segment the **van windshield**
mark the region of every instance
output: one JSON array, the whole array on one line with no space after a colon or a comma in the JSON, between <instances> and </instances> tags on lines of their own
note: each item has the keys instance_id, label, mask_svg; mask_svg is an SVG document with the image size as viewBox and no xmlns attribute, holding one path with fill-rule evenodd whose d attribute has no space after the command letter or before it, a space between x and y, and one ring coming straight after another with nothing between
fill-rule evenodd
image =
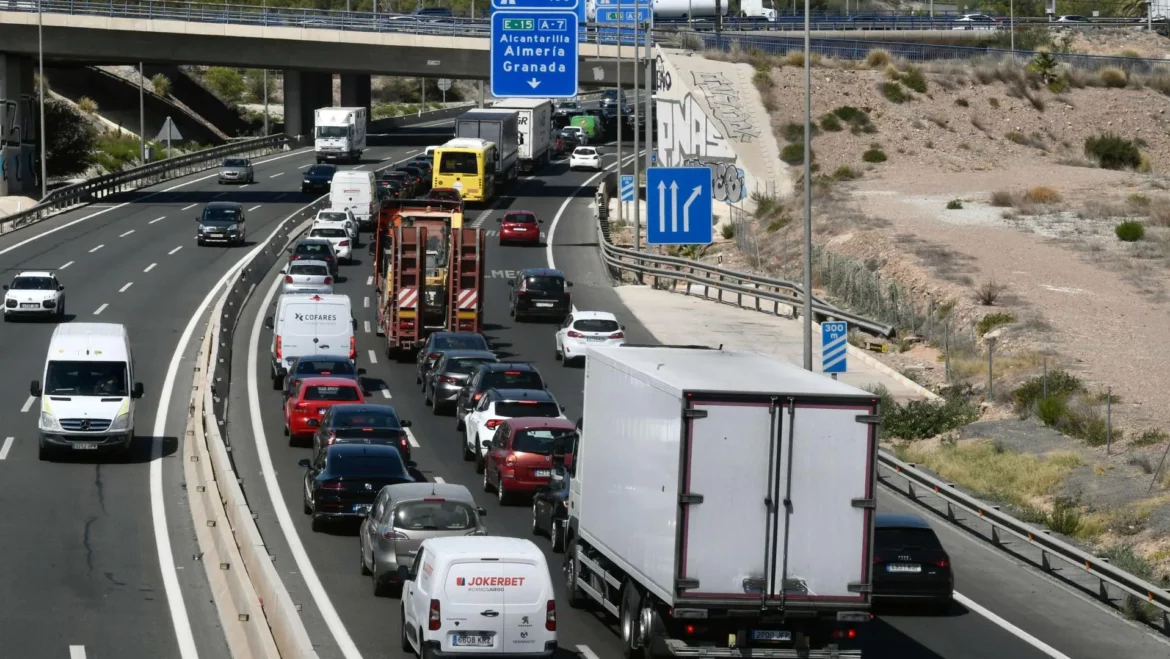
<instances>
[{"instance_id":1,"label":"van windshield","mask_svg":"<svg viewBox=\"0 0 1170 659\"><path fill-rule=\"evenodd\" d=\"M422 501L410 502L399 505L394 512L393 527L401 529L427 531L445 531L468 530L476 526L476 514L473 508L465 502L442 500L440 501Z\"/></svg>"},{"instance_id":2,"label":"van windshield","mask_svg":"<svg viewBox=\"0 0 1170 659\"><path fill-rule=\"evenodd\" d=\"M128 387L127 366L125 362L115 361L50 361L47 366L44 393L48 395L105 396L128 396Z\"/></svg>"}]
</instances>

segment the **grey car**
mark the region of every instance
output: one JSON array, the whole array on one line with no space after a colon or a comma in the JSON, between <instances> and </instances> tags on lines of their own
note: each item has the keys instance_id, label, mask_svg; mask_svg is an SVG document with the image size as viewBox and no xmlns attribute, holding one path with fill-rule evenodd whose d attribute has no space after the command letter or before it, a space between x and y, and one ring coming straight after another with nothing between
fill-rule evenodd
<instances>
[{"instance_id":1,"label":"grey car","mask_svg":"<svg viewBox=\"0 0 1170 659\"><path fill-rule=\"evenodd\" d=\"M458 484L424 482L395 484L383 486L359 531L359 544L362 574L372 576L374 596L401 595L402 583L396 579L398 566L410 566L422 542L429 538L488 534L482 520L487 512L481 507L477 507L471 494L465 486Z\"/></svg>"},{"instance_id":2,"label":"grey car","mask_svg":"<svg viewBox=\"0 0 1170 659\"><path fill-rule=\"evenodd\" d=\"M205 205L200 215L196 217L198 223L197 234L197 244L201 246L211 243L219 243L231 245L243 245L246 241L246 221L245 212L241 204L233 202L213 201Z\"/></svg>"},{"instance_id":3,"label":"grey car","mask_svg":"<svg viewBox=\"0 0 1170 659\"><path fill-rule=\"evenodd\" d=\"M218 179L218 184L235 183L244 183L249 184L254 183L254 172L252 163L249 158L232 157L224 160L219 170Z\"/></svg>"},{"instance_id":4,"label":"grey car","mask_svg":"<svg viewBox=\"0 0 1170 659\"><path fill-rule=\"evenodd\" d=\"M482 363L491 363L498 362L498 358L492 352L477 350L447 350L442 352L436 364L425 376L424 387L425 402L431 405L433 414L440 415L453 408L461 390L466 383L475 367Z\"/></svg>"},{"instance_id":5,"label":"grey car","mask_svg":"<svg viewBox=\"0 0 1170 659\"><path fill-rule=\"evenodd\" d=\"M334 293L334 281L328 263L324 261L302 260L296 260L288 263L282 271L284 282L282 288L282 294L314 294L326 295Z\"/></svg>"}]
</instances>

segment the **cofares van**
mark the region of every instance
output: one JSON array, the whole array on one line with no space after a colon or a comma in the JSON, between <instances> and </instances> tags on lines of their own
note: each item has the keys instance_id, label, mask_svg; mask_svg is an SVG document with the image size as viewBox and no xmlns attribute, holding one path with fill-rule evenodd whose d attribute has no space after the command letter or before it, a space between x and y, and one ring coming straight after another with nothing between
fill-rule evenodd
<instances>
[{"instance_id":1,"label":"cofares van","mask_svg":"<svg viewBox=\"0 0 1170 659\"><path fill-rule=\"evenodd\" d=\"M52 336L41 380L32 381L30 395L40 398L39 437L39 456L41 460L50 459L55 451L89 451L115 453L123 457L129 456L134 434L135 401L144 394L143 384L135 381L135 367L128 333L124 325L105 323L71 323L57 327Z\"/></svg>"},{"instance_id":2,"label":"cofares van","mask_svg":"<svg viewBox=\"0 0 1170 659\"><path fill-rule=\"evenodd\" d=\"M352 363L356 360L355 326L349 296L340 294L322 295L283 295L279 298L276 313L265 319L265 326L273 331L271 347L271 376L274 389L282 389L288 368L297 357L309 355L347 355Z\"/></svg>"},{"instance_id":3,"label":"cofares van","mask_svg":"<svg viewBox=\"0 0 1170 659\"><path fill-rule=\"evenodd\" d=\"M350 210L362 228L367 230L372 227L373 219L377 216L379 201L374 172L349 170L336 172L330 184L330 209L338 211Z\"/></svg>"},{"instance_id":4,"label":"cofares van","mask_svg":"<svg viewBox=\"0 0 1170 659\"><path fill-rule=\"evenodd\" d=\"M463 536L426 539L420 546L412 566L399 566L399 575L404 584L402 599L402 647L404 651L435 658L480 655L499 657L553 657L557 648L556 604L551 575L543 553L531 540L491 536Z\"/></svg>"}]
</instances>

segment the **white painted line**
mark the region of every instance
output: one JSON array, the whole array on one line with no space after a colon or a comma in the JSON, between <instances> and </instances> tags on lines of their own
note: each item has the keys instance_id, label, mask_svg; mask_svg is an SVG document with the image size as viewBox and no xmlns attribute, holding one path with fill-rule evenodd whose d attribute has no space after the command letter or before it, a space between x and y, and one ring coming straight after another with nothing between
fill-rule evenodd
<instances>
[{"instance_id":1,"label":"white painted line","mask_svg":"<svg viewBox=\"0 0 1170 659\"><path fill-rule=\"evenodd\" d=\"M391 393L389 389L384 388L380 390L380 391L384 399L391 399L392 397Z\"/></svg>"},{"instance_id":2,"label":"white painted line","mask_svg":"<svg viewBox=\"0 0 1170 659\"><path fill-rule=\"evenodd\" d=\"M437 476L433 477L434 482L442 484L447 482L441 477Z\"/></svg>"},{"instance_id":3,"label":"white painted line","mask_svg":"<svg viewBox=\"0 0 1170 659\"><path fill-rule=\"evenodd\" d=\"M120 293L124 292L128 289L133 285L133 282L129 282L124 285L124 286L120 288L118 292Z\"/></svg>"},{"instance_id":4,"label":"white painted line","mask_svg":"<svg viewBox=\"0 0 1170 659\"><path fill-rule=\"evenodd\" d=\"M616 161L588 179L583 183L572 193L567 197L558 210L551 223L547 233L546 246L546 260L550 269L556 269L553 253L554 237L556 229L561 218L570 202L576 198L576 193L592 184L593 182L604 174L606 170L611 169L617 165ZM642 154L636 154L623 159L623 162L628 162Z\"/></svg>"},{"instance_id":5,"label":"white painted line","mask_svg":"<svg viewBox=\"0 0 1170 659\"><path fill-rule=\"evenodd\" d=\"M364 332L367 333L371 333L371 326L370 321L366 320L364 322Z\"/></svg>"},{"instance_id":6,"label":"white painted line","mask_svg":"<svg viewBox=\"0 0 1170 659\"><path fill-rule=\"evenodd\" d=\"M151 220L148 224L153 224L158 222L166 218L166 216L161 216L163 217L156 218L155 220Z\"/></svg>"},{"instance_id":7,"label":"white painted line","mask_svg":"<svg viewBox=\"0 0 1170 659\"><path fill-rule=\"evenodd\" d=\"M310 167L314 164L313 163L309 163L309 164L304 165L297 168L298 170L302 170Z\"/></svg>"},{"instance_id":8,"label":"white painted line","mask_svg":"<svg viewBox=\"0 0 1170 659\"><path fill-rule=\"evenodd\" d=\"M24 404L21 409L21 413L26 413L30 410L32 406L35 401L35 397L29 396L29 397Z\"/></svg>"},{"instance_id":9,"label":"white painted line","mask_svg":"<svg viewBox=\"0 0 1170 659\"><path fill-rule=\"evenodd\" d=\"M119 235L119 238L125 237L135 232L136 231L132 229L130 230L125 232Z\"/></svg>"},{"instance_id":10,"label":"white painted line","mask_svg":"<svg viewBox=\"0 0 1170 659\"><path fill-rule=\"evenodd\" d=\"M149 272L157 266L157 263L152 263L146 267L143 271L144 273L148 273Z\"/></svg>"},{"instance_id":11,"label":"white painted line","mask_svg":"<svg viewBox=\"0 0 1170 659\"><path fill-rule=\"evenodd\" d=\"M194 207L198 204L194 203L193 203L189 205L179 210L183 211L186 211Z\"/></svg>"},{"instance_id":12,"label":"white painted line","mask_svg":"<svg viewBox=\"0 0 1170 659\"><path fill-rule=\"evenodd\" d=\"M96 309L93 313L93 315L100 315L109 305L108 303L104 303Z\"/></svg>"},{"instance_id":13,"label":"white painted line","mask_svg":"<svg viewBox=\"0 0 1170 659\"><path fill-rule=\"evenodd\" d=\"M183 248L181 247L183 246L178 246L168 252L168 255L173 255Z\"/></svg>"},{"instance_id":14,"label":"white painted line","mask_svg":"<svg viewBox=\"0 0 1170 659\"><path fill-rule=\"evenodd\" d=\"M1071 659L1067 655L1062 653L1043 642L960 593L955 590L954 599L967 608L974 611L1049 657L1053 659Z\"/></svg>"},{"instance_id":15,"label":"white painted line","mask_svg":"<svg viewBox=\"0 0 1170 659\"><path fill-rule=\"evenodd\" d=\"M280 172L268 177L271 179L276 178L283 175L284 173L285 172Z\"/></svg>"},{"instance_id":16,"label":"white painted line","mask_svg":"<svg viewBox=\"0 0 1170 659\"><path fill-rule=\"evenodd\" d=\"M365 308L369 308L370 304L370 298L367 296L363 298L363 305Z\"/></svg>"},{"instance_id":17,"label":"white painted line","mask_svg":"<svg viewBox=\"0 0 1170 659\"><path fill-rule=\"evenodd\" d=\"M372 285L373 283L373 277L372 275L367 277L367 286Z\"/></svg>"},{"instance_id":18,"label":"white painted line","mask_svg":"<svg viewBox=\"0 0 1170 659\"><path fill-rule=\"evenodd\" d=\"M75 261L70 261L59 267L58 270L63 270L67 268L72 265Z\"/></svg>"},{"instance_id":19,"label":"white painted line","mask_svg":"<svg viewBox=\"0 0 1170 659\"><path fill-rule=\"evenodd\" d=\"M247 183L249 184L246 184L239 186L239 189L244 189L249 187L253 184Z\"/></svg>"},{"instance_id":20,"label":"white painted line","mask_svg":"<svg viewBox=\"0 0 1170 659\"><path fill-rule=\"evenodd\" d=\"M375 350L368 350L368 354L369 358L371 364L377 364L377 358Z\"/></svg>"},{"instance_id":21,"label":"white painted line","mask_svg":"<svg viewBox=\"0 0 1170 659\"><path fill-rule=\"evenodd\" d=\"M99 245L89 250L89 253L93 253L103 248L105 244L99 244Z\"/></svg>"},{"instance_id":22,"label":"white painted line","mask_svg":"<svg viewBox=\"0 0 1170 659\"><path fill-rule=\"evenodd\" d=\"M407 435L408 441L411 447L418 448L420 445L410 428L404 428Z\"/></svg>"},{"instance_id":23,"label":"white painted line","mask_svg":"<svg viewBox=\"0 0 1170 659\"><path fill-rule=\"evenodd\" d=\"M576 647L580 655L586 659L599 659L598 655L595 654L588 646L584 645L577 645Z\"/></svg>"},{"instance_id":24,"label":"white painted line","mask_svg":"<svg viewBox=\"0 0 1170 659\"><path fill-rule=\"evenodd\" d=\"M84 646L76 645L70 645L69 648L70 655L70 659L86 659L86 652Z\"/></svg>"},{"instance_id":25,"label":"white painted line","mask_svg":"<svg viewBox=\"0 0 1170 659\"><path fill-rule=\"evenodd\" d=\"M252 212L262 207L262 205L257 205L253 207L248 209L247 208L247 212Z\"/></svg>"},{"instance_id":26,"label":"white painted line","mask_svg":"<svg viewBox=\"0 0 1170 659\"><path fill-rule=\"evenodd\" d=\"M0 460L5 460L9 454L12 444L15 438L10 436L6 437L3 443L0 447Z\"/></svg>"},{"instance_id":27,"label":"white painted line","mask_svg":"<svg viewBox=\"0 0 1170 659\"><path fill-rule=\"evenodd\" d=\"M359 165L355 167L354 166L354 170L360 170L366 166L364 165Z\"/></svg>"}]
</instances>

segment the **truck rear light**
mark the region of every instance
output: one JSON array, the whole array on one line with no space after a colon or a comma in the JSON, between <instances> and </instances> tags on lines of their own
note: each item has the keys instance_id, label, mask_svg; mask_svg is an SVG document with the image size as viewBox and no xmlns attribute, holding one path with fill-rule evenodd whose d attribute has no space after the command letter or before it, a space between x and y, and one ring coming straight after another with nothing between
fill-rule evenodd
<instances>
[{"instance_id":1,"label":"truck rear light","mask_svg":"<svg viewBox=\"0 0 1170 659\"><path fill-rule=\"evenodd\" d=\"M579 332L570 330L566 335L570 338L584 338L583 334Z\"/></svg>"},{"instance_id":2,"label":"truck rear light","mask_svg":"<svg viewBox=\"0 0 1170 659\"><path fill-rule=\"evenodd\" d=\"M832 637L839 640L848 639L855 639L857 636L857 630L853 628L849 628L845 629L837 629L832 632Z\"/></svg>"},{"instance_id":3,"label":"truck rear light","mask_svg":"<svg viewBox=\"0 0 1170 659\"><path fill-rule=\"evenodd\" d=\"M275 339L275 356L278 361L282 360L282 339L278 334Z\"/></svg>"},{"instance_id":4,"label":"truck rear light","mask_svg":"<svg viewBox=\"0 0 1170 659\"><path fill-rule=\"evenodd\" d=\"M287 275L284 279L285 283L293 283L293 278L291 275Z\"/></svg>"},{"instance_id":5,"label":"truck rear light","mask_svg":"<svg viewBox=\"0 0 1170 659\"><path fill-rule=\"evenodd\" d=\"M693 635L695 631L695 626L692 624L687 624L685 627L685 633L688 635Z\"/></svg>"},{"instance_id":6,"label":"truck rear light","mask_svg":"<svg viewBox=\"0 0 1170 659\"><path fill-rule=\"evenodd\" d=\"M436 631L440 629L441 625L441 621L440 614L441 614L440 601L436 599L431 599L429 607L429 616L428 629L431 631Z\"/></svg>"},{"instance_id":7,"label":"truck rear light","mask_svg":"<svg viewBox=\"0 0 1170 659\"><path fill-rule=\"evenodd\" d=\"M500 425L504 421L501 419L493 419L486 422L485 426L489 429L494 429Z\"/></svg>"},{"instance_id":8,"label":"truck rear light","mask_svg":"<svg viewBox=\"0 0 1170 659\"><path fill-rule=\"evenodd\" d=\"M546 619L545 626L547 631L556 631L557 626L556 615L556 605L555 600L551 599L547 601L546 608Z\"/></svg>"},{"instance_id":9,"label":"truck rear light","mask_svg":"<svg viewBox=\"0 0 1170 659\"><path fill-rule=\"evenodd\" d=\"M614 333L610 335L609 336L608 338L612 340L617 339L624 339L624 332L619 331Z\"/></svg>"}]
</instances>

